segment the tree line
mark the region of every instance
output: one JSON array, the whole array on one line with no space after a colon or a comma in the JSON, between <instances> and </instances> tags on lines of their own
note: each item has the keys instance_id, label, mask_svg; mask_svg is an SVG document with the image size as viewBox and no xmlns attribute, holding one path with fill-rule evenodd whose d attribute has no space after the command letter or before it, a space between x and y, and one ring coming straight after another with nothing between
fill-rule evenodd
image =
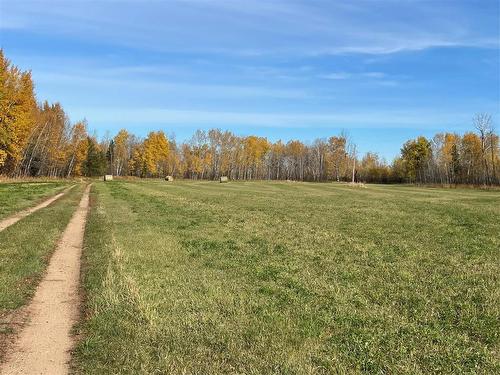
<instances>
[{"instance_id":1,"label":"tree line","mask_svg":"<svg viewBox=\"0 0 500 375\"><path fill-rule=\"evenodd\" d=\"M0 174L16 177L33 176L65 177L96 176L108 173L119 176L162 177L169 175L193 179L216 179L222 176L243 180L258 179L314 181L354 181L385 183L427 183L488 185L499 184L499 137L494 128L491 116L487 114L476 115L473 120L473 130L462 135L454 133L438 133L430 140L421 136L402 145L400 156L390 163L371 152L359 157L355 145L346 134L342 133L307 144L297 140L271 142L264 137L236 135L219 129L197 130L190 140L179 144L162 131L152 132L142 139L123 129L114 136L101 139L89 134L86 120L71 123L60 103L37 102L30 71L22 71L8 60L0 49Z\"/></svg>"}]
</instances>

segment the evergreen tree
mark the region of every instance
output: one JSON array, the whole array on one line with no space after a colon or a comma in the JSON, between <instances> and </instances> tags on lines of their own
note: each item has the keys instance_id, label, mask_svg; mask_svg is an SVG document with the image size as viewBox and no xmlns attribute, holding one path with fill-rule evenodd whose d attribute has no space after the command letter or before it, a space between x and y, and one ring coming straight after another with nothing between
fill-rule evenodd
<instances>
[{"instance_id":1,"label":"evergreen tree","mask_svg":"<svg viewBox=\"0 0 500 375\"><path fill-rule=\"evenodd\" d=\"M88 177L98 176L104 174L106 169L106 158L104 154L100 149L96 141L89 136L87 139L88 144L87 149L87 155L86 159L84 163L84 175Z\"/></svg>"}]
</instances>

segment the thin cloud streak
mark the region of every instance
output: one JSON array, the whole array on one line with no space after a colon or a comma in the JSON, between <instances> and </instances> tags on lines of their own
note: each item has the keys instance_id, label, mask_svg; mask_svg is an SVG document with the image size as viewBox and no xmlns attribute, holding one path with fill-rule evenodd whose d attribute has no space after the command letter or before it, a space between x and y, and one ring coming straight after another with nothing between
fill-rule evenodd
<instances>
[{"instance_id":1,"label":"thin cloud streak","mask_svg":"<svg viewBox=\"0 0 500 375\"><path fill-rule=\"evenodd\" d=\"M330 80L344 80L354 78L358 79L367 78L377 79L384 78L387 76L385 73L379 72L365 72L359 73L339 72L335 72L337 73L332 73L320 75L319 74L318 78Z\"/></svg>"},{"instance_id":2,"label":"thin cloud streak","mask_svg":"<svg viewBox=\"0 0 500 375\"><path fill-rule=\"evenodd\" d=\"M231 98L241 98L262 97L288 99L303 99L313 97L312 94L300 89L280 89L255 86L215 84L199 84L168 82L163 82L139 79L122 79L98 77L86 76L70 74L46 73L35 73L34 77L37 83L44 84L52 84L91 87L95 88L104 87L108 89L115 88L120 88L132 90L154 90L158 94L162 93L185 94L196 97L203 96L208 97Z\"/></svg>"},{"instance_id":3,"label":"thin cloud streak","mask_svg":"<svg viewBox=\"0 0 500 375\"><path fill-rule=\"evenodd\" d=\"M185 125L210 126L249 126L269 128L304 128L311 127L328 129L346 126L353 128L409 128L417 126L422 128L438 125L464 123L469 122L470 113L450 113L438 112L431 110L411 111L393 110L379 111L332 113L263 113L212 111L182 110L163 108L118 108L72 108L72 113L90 116L96 122L114 124L151 124L175 126Z\"/></svg>"},{"instance_id":4,"label":"thin cloud streak","mask_svg":"<svg viewBox=\"0 0 500 375\"><path fill-rule=\"evenodd\" d=\"M454 47L499 48L499 40L481 32L484 24L491 26L491 14L482 23L456 12L452 4L444 2L399 2L377 1L377 12L370 11L374 2L361 2L355 6L346 6L345 2L269 1L244 0L246 2L216 1L150 1L146 3L125 1L118 2L52 1L48 7L46 2L2 0L4 10L1 24L18 26L32 32L75 36L84 40L93 40L145 50L186 53L194 53L251 57L288 55L293 56L311 56L357 54L392 54L407 51L419 51L431 48ZM414 22L403 22L392 16L397 11ZM456 22L445 22L449 17L457 17Z\"/></svg>"}]
</instances>

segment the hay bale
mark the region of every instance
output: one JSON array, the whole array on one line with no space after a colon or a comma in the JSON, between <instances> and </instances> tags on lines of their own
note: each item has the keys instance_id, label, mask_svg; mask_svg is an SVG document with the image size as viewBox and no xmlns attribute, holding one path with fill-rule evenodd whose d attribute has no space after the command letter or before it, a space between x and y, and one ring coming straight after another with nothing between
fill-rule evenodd
<instances>
[{"instance_id":1,"label":"hay bale","mask_svg":"<svg viewBox=\"0 0 500 375\"><path fill-rule=\"evenodd\" d=\"M220 179L220 183L227 183L229 181L227 176L221 176Z\"/></svg>"},{"instance_id":2,"label":"hay bale","mask_svg":"<svg viewBox=\"0 0 500 375\"><path fill-rule=\"evenodd\" d=\"M112 181L113 179L113 175L104 175L104 181Z\"/></svg>"},{"instance_id":3,"label":"hay bale","mask_svg":"<svg viewBox=\"0 0 500 375\"><path fill-rule=\"evenodd\" d=\"M173 176L166 176L165 179L165 181L169 182L173 182L174 180Z\"/></svg>"},{"instance_id":4,"label":"hay bale","mask_svg":"<svg viewBox=\"0 0 500 375\"><path fill-rule=\"evenodd\" d=\"M367 187L364 183L356 182L352 182L348 183L348 186L362 188L367 188Z\"/></svg>"}]
</instances>

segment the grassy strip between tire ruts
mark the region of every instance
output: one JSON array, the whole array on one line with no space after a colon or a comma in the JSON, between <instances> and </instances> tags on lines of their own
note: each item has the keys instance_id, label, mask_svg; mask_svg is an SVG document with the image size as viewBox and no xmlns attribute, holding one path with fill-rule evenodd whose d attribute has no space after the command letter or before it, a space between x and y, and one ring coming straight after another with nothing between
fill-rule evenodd
<instances>
[{"instance_id":1,"label":"grassy strip between tire ruts","mask_svg":"<svg viewBox=\"0 0 500 375\"><path fill-rule=\"evenodd\" d=\"M55 248L60 237L81 199L83 188L83 183L71 189L68 193L50 205L28 216L11 226L0 232L0 316L21 306L32 296L37 284L47 265L51 254Z\"/></svg>"},{"instance_id":2,"label":"grassy strip between tire ruts","mask_svg":"<svg viewBox=\"0 0 500 375\"><path fill-rule=\"evenodd\" d=\"M432 189L368 185L366 189L330 184L252 182L223 184L204 182L117 181L93 185L92 207L85 234L83 287L87 295L85 321L78 328L83 337L75 353L75 368L80 373L147 374L314 374L347 373L494 373L499 371L499 296L500 196L498 192Z\"/></svg>"},{"instance_id":3,"label":"grassy strip between tire ruts","mask_svg":"<svg viewBox=\"0 0 500 375\"><path fill-rule=\"evenodd\" d=\"M57 181L53 182L26 182L4 183L0 183L0 219L34 205L43 200L60 192L65 188L71 185L67 182L63 181Z\"/></svg>"}]
</instances>

